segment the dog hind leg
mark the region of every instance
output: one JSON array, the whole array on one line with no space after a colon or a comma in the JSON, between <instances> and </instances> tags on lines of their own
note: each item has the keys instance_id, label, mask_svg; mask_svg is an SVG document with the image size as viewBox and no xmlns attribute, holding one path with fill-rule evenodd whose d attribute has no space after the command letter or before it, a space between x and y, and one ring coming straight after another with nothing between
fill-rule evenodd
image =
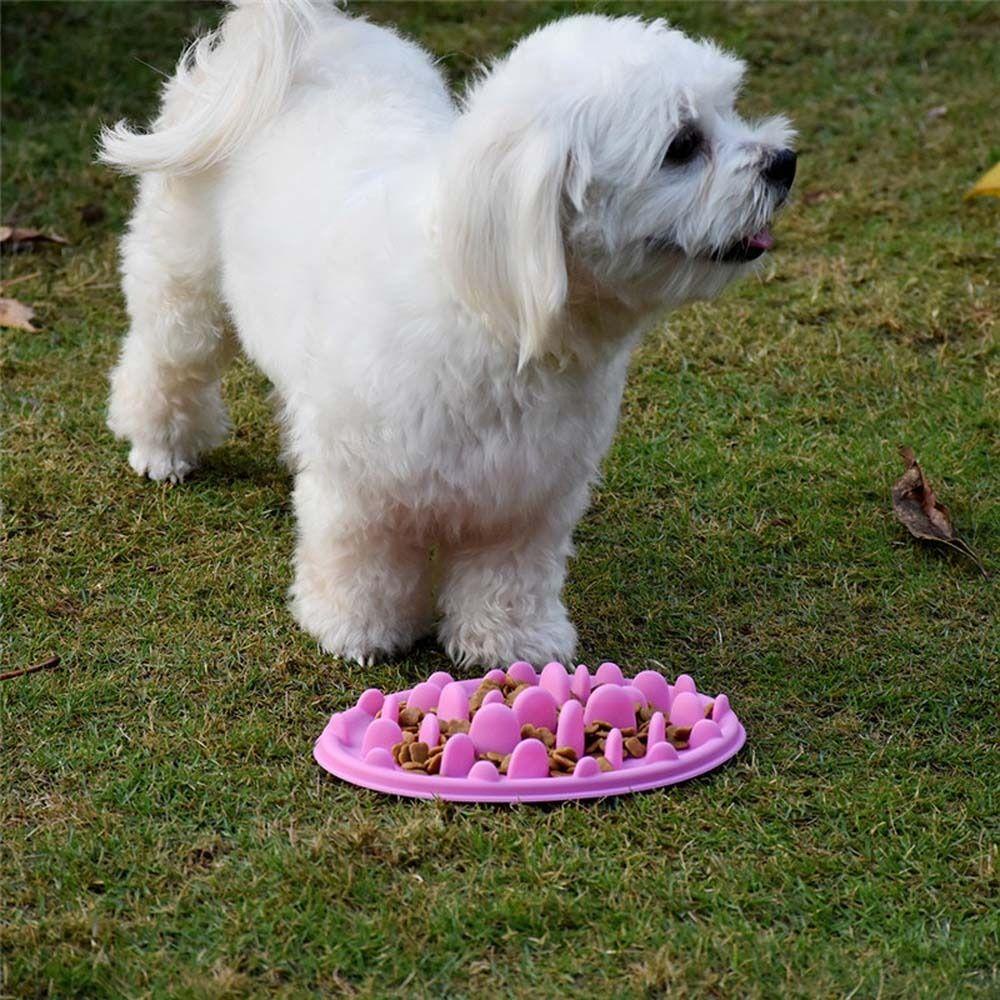
<instances>
[{"instance_id":1,"label":"dog hind leg","mask_svg":"<svg viewBox=\"0 0 1000 1000\"><path fill-rule=\"evenodd\" d=\"M130 441L129 463L136 473L157 480L181 481L205 451L223 442L230 427L220 388L221 375L234 352L234 340L225 327L225 312L218 293L218 256L207 206L209 177L168 178L158 173L143 176L137 206L122 246L123 283L131 325L112 375L108 425L117 437Z\"/></svg>"}]
</instances>

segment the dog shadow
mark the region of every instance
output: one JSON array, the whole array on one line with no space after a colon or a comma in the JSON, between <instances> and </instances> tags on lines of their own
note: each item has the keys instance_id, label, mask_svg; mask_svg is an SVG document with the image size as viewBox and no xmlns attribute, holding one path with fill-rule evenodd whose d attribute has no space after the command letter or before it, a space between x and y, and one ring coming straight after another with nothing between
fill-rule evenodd
<instances>
[{"instance_id":1,"label":"dog shadow","mask_svg":"<svg viewBox=\"0 0 1000 1000\"><path fill-rule=\"evenodd\" d=\"M290 476L288 470L276 453L249 448L225 445L213 451L191 475L189 481L218 486L243 482L251 482L257 485L278 487L289 484Z\"/></svg>"}]
</instances>

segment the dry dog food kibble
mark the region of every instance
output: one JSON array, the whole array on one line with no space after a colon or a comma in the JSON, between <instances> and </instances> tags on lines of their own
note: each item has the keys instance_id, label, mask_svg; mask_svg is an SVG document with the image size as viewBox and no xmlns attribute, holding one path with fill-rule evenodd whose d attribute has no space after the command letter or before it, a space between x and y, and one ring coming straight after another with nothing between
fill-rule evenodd
<instances>
[{"instance_id":1,"label":"dry dog food kibble","mask_svg":"<svg viewBox=\"0 0 1000 1000\"><path fill-rule=\"evenodd\" d=\"M411 728L419 726L423 714L419 709L404 705L400 708L398 717L400 727L404 729Z\"/></svg>"}]
</instances>

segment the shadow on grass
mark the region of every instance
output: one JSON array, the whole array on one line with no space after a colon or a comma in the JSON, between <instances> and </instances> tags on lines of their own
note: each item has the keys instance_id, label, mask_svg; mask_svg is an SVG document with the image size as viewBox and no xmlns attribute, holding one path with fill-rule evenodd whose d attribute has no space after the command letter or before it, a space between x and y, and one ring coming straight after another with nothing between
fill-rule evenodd
<instances>
[{"instance_id":1,"label":"shadow on grass","mask_svg":"<svg viewBox=\"0 0 1000 1000\"><path fill-rule=\"evenodd\" d=\"M276 454L256 452L244 446L224 445L207 456L203 464L190 476L190 481L203 483L214 486L247 482L279 489L291 489L291 477L289 471ZM290 514L290 504L286 510Z\"/></svg>"}]
</instances>

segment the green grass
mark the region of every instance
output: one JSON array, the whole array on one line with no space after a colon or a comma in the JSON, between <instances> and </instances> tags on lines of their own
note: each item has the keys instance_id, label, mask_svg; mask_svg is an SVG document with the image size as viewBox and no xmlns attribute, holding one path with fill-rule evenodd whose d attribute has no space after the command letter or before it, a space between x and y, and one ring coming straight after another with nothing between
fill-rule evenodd
<instances>
[{"instance_id":1,"label":"green grass","mask_svg":"<svg viewBox=\"0 0 1000 1000\"><path fill-rule=\"evenodd\" d=\"M131 185L91 163L99 122L150 113L156 81L195 26L215 23L210 4L4 4L3 219L60 230L73 244L4 261L11 294L36 306L42 330L4 338L5 670L59 652L64 668L0 683L3 996L508 995L960 997L998 995L998 590L969 564L916 546L894 522L887 502L901 440L913 444L964 536L999 570L997 201L962 202L961 194L997 157L998 5L664 4L675 23L733 46L751 63L747 111L788 110L802 132L798 199L779 227L780 249L760 279L677 316L638 353L604 482L580 530L566 597L581 631L581 660L690 671L703 689L729 691L750 732L747 749L723 771L674 789L607 802L509 809L396 801L328 779L310 760L311 745L329 715L369 683L392 688L445 665L433 645L367 672L333 663L293 626L284 605L292 540L289 489L261 377L238 365L226 386L237 431L191 482L177 489L136 480L103 425L105 377L125 321L115 274L115 240L127 215ZM568 5L396 5L372 8L434 48L457 83L477 62ZM102 205L105 220L85 226L80 208Z\"/></svg>"}]
</instances>

